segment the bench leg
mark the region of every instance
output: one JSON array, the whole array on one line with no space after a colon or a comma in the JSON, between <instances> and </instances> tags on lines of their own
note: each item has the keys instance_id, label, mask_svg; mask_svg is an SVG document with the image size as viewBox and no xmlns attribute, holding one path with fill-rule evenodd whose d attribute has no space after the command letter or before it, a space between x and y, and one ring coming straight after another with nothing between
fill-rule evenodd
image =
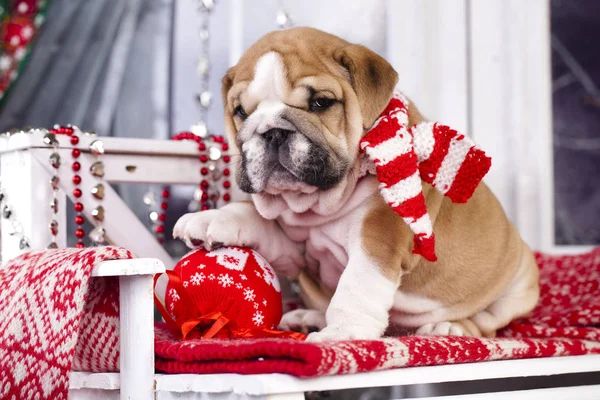
<instances>
[{"instance_id":1,"label":"bench leg","mask_svg":"<svg viewBox=\"0 0 600 400\"><path fill-rule=\"evenodd\" d=\"M149 400L154 399L154 317L153 294L153 275L139 275L137 276L123 276L119 277L120 302L120 399L125 400Z\"/></svg>"}]
</instances>

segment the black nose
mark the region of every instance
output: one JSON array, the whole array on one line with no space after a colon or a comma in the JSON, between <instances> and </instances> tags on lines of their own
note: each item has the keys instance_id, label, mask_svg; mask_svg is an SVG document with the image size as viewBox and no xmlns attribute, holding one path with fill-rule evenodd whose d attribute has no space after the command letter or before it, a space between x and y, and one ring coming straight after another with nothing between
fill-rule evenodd
<instances>
[{"instance_id":1,"label":"black nose","mask_svg":"<svg viewBox=\"0 0 600 400\"><path fill-rule=\"evenodd\" d=\"M288 130L276 128L272 128L265 132L263 135L265 139L269 144L269 145L278 147L285 142L288 137L292 132Z\"/></svg>"}]
</instances>

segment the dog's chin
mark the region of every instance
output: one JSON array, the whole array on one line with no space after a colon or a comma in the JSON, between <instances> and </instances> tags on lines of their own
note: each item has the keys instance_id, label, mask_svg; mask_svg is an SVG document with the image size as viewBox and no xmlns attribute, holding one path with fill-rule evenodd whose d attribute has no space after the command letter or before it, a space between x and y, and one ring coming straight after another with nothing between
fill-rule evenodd
<instances>
[{"instance_id":1,"label":"dog's chin","mask_svg":"<svg viewBox=\"0 0 600 400\"><path fill-rule=\"evenodd\" d=\"M316 192L320 188L308 184L302 181L290 172L286 170L280 170L273 172L267 181L265 186L263 192L273 195L278 195L285 192L295 192L309 194Z\"/></svg>"}]
</instances>

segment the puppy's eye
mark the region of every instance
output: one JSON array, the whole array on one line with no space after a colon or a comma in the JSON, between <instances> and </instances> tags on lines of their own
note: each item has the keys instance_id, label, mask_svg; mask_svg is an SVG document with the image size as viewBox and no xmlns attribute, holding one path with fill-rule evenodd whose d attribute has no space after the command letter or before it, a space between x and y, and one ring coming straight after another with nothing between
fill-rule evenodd
<instances>
[{"instance_id":1,"label":"puppy's eye","mask_svg":"<svg viewBox=\"0 0 600 400\"><path fill-rule=\"evenodd\" d=\"M238 105L234 110L233 114L234 116L238 116L243 120L245 120L248 116L245 111L241 105Z\"/></svg>"},{"instance_id":2,"label":"puppy's eye","mask_svg":"<svg viewBox=\"0 0 600 400\"><path fill-rule=\"evenodd\" d=\"M328 98L317 98L309 101L309 111L313 112L324 111L326 110L333 105L336 101L336 100Z\"/></svg>"}]
</instances>

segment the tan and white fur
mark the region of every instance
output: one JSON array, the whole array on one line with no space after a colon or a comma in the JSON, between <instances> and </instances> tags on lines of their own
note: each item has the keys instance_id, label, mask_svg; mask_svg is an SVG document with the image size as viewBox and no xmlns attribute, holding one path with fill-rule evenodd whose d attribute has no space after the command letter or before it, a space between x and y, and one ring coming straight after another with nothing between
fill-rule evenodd
<instances>
[{"instance_id":1,"label":"tan and white fur","mask_svg":"<svg viewBox=\"0 0 600 400\"><path fill-rule=\"evenodd\" d=\"M305 329L314 325L321 331L309 334L309 340L372 339L383 335L413 331L418 334L492 336L512 320L529 312L535 305L539 296L538 269L532 253L507 218L497 200L485 184L481 183L467 204L455 204L424 182L423 190L436 237L437 262L431 263L412 253L413 234L405 223L380 197L377 179L371 175L359 180L362 164L359 152L359 141L390 100L397 82L397 74L385 60L364 47L311 28L295 28L268 34L251 47L223 79L223 98L225 105L225 123L231 147L238 155L237 181L242 190L252 194L252 202L233 203L216 210L184 215L175 225L174 236L210 248L223 245L250 246L263 255L280 274L299 281L308 310L297 310L283 316L281 327L289 329ZM409 113L411 125L424 120L412 104Z\"/></svg>"}]
</instances>

